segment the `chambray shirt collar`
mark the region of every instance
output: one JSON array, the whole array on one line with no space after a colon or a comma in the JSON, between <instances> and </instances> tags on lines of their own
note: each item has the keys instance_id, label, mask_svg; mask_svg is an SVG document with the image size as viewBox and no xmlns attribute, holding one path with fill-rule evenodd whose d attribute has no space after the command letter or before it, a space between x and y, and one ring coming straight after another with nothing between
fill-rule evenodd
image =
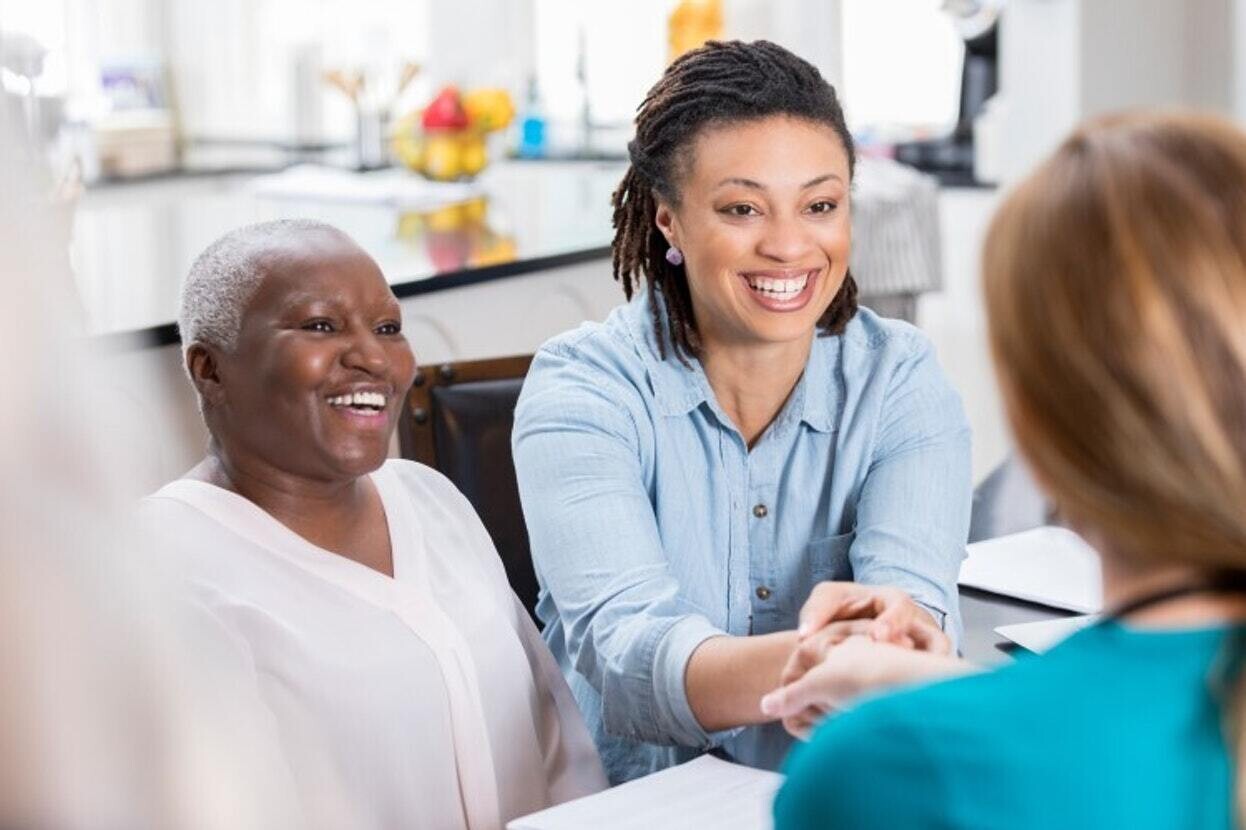
<instances>
[{"instance_id":1,"label":"chambray shirt collar","mask_svg":"<svg viewBox=\"0 0 1246 830\"><path fill-rule=\"evenodd\" d=\"M626 307L629 328L652 385L657 409L664 416L682 416L706 402L716 403L700 362L692 357L686 366L668 347L666 359L661 358L650 311L654 296L645 290ZM666 331L666 314L664 304L658 302L663 331Z\"/></svg>"},{"instance_id":2,"label":"chambray shirt collar","mask_svg":"<svg viewBox=\"0 0 1246 830\"><path fill-rule=\"evenodd\" d=\"M836 380L840 354L843 344L843 336L819 336L815 336L807 363L796 393L804 395L800 410L802 422L818 432L828 433L835 431L841 402L841 390Z\"/></svg>"},{"instance_id":3,"label":"chambray shirt collar","mask_svg":"<svg viewBox=\"0 0 1246 830\"><path fill-rule=\"evenodd\" d=\"M656 407L665 416L683 416L706 402L716 413L721 412L699 361L691 358L686 366L668 348L665 360L660 356L650 311L652 296L646 291L630 303L626 310L630 331L647 370L654 392ZM800 412L800 420L818 432L834 432L835 402L831 398L836 391L830 376L830 367L837 365L842 337L818 337L814 341L806 368L780 418L789 413ZM665 307L659 305L664 330L666 322Z\"/></svg>"}]
</instances>

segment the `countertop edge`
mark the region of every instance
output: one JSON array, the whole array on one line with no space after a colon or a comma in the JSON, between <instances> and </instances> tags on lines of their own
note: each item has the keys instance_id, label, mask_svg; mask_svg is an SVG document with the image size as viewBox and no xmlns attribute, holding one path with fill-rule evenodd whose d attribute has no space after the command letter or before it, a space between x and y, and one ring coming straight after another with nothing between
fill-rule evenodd
<instances>
[{"instance_id":1,"label":"countertop edge","mask_svg":"<svg viewBox=\"0 0 1246 830\"><path fill-rule=\"evenodd\" d=\"M610 257L611 246L604 245L561 253L524 259L449 272L391 283L394 294L400 299L517 276L534 272L559 268ZM90 335L85 338L90 347L110 352L126 352L172 345L180 343L180 338L175 321L161 325L129 331L121 331Z\"/></svg>"}]
</instances>

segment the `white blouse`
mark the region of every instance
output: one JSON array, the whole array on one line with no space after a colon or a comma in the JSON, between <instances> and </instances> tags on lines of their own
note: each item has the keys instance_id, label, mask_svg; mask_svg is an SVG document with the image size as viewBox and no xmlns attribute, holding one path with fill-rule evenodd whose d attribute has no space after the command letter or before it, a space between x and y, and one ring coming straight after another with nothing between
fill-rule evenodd
<instances>
[{"instance_id":1,"label":"white blouse","mask_svg":"<svg viewBox=\"0 0 1246 830\"><path fill-rule=\"evenodd\" d=\"M142 514L170 549L173 562L246 666L290 770L309 827L498 829L512 818L605 788L606 782L597 754L565 682L534 626L510 588L492 542L469 503L446 478L411 461L391 460L372 475L386 513L393 554L394 578L309 543L242 496L198 480L178 479L143 501Z\"/></svg>"}]
</instances>

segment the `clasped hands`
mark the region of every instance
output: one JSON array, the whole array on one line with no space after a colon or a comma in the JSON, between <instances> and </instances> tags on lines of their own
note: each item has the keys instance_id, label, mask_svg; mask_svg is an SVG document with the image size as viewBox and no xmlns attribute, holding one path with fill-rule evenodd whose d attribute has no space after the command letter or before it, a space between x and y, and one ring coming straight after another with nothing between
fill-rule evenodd
<instances>
[{"instance_id":1,"label":"clasped hands","mask_svg":"<svg viewBox=\"0 0 1246 830\"><path fill-rule=\"evenodd\" d=\"M801 610L797 645L780 675L780 687L762 698L760 707L764 715L782 720L786 729L796 737L806 738L814 726L828 714L864 692L954 672L960 662L952 653L951 642L929 614L899 588L863 585L850 582L824 582L817 585Z\"/></svg>"}]
</instances>

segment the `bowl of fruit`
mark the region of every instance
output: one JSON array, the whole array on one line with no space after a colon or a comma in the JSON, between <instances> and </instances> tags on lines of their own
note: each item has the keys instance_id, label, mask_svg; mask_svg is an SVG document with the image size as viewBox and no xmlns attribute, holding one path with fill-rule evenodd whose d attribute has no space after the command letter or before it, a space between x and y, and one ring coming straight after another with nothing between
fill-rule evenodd
<instances>
[{"instance_id":1,"label":"bowl of fruit","mask_svg":"<svg viewBox=\"0 0 1246 830\"><path fill-rule=\"evenodd\" d=\"M487 135L505 128L511 123L515 112L512 100L505 90L493 88L481 88L462 93L456 86L447 86L440 91L424 109L414 111L395 122L392 135L394 156L409 168L433 180L440 181L470 180L482 171L488 162Z\"/></svg>"}]
</instances>

